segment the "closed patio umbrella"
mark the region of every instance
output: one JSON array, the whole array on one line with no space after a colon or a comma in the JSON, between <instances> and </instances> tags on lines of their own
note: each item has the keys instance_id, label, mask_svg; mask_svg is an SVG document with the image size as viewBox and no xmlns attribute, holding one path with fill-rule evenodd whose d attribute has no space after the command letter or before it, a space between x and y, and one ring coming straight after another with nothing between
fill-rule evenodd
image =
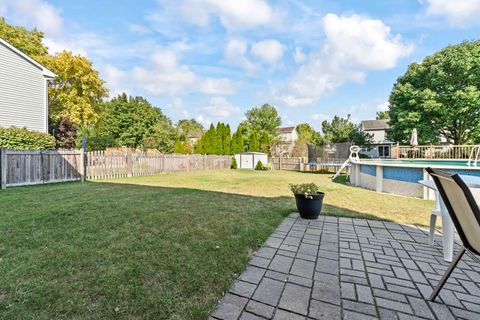
<instances>
[{"instance_id":1,"label":"closed patio umbrella","mask_svg":"<svg viewBox=\"0 0 480 320\"><path fill-rule=\"evenodd\" d=\"M418 146L418 137L417 130L415 127L412 131L412 132L410 140L410 144L413 148L414 147Z\"/></svg>"}]
</instances>

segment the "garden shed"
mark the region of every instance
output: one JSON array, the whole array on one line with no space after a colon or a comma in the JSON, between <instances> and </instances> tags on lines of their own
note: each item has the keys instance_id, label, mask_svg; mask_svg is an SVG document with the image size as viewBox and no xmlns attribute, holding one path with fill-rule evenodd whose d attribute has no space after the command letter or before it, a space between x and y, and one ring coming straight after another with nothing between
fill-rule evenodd
<instances>
[{"instance_id":1,"label":"garden shed","mask_svg":"<svg viewBox=\"0 0 480 320\"><path fill-rule=\"evenodd\" d=\"M268 163L268 156L266 153L254 152L244 152L239 154L235 154L235 158L239 169L255 169L256 164L260 161L264 164L262 165L267 165Z\"/></svg>"}]
</instances>

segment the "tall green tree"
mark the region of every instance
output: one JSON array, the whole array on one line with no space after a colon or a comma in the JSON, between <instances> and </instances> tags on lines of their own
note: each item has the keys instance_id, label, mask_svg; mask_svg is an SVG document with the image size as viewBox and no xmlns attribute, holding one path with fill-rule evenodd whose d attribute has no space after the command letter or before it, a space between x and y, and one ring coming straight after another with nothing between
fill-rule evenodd
<instances>
[{"instance_id":1,"label":"tall green tree","mask_svg":"<svg viewBox=\"0 0 480 320\"><path fill-rule=\"evenodd\" d=\"M231 153L233 154L237 154L241 153L245 151L244 147L243 136L241 132L237 131L232 137L231 146Z\"/></svg>"},{"instance_id":2,"label":"tall green tree","mask_svg":"<svg viewBox=\"0 0 480 320\"><path fill-rule=\"evenodd\" d=\"M249 148L248 150L252 152L258 152L260 151L259 138L257 131L253 131L250 137L248 147Z\"/></svg>"},{"instance_id":3,"label":"tall green tree","mask_svg":"<svg viewBox=\"0 0 480 320\"><path fill-rule=\"evenodd\" d=\"M480 40L466 41L456 45L451 45L430 56L426 57L422 62L411 64L405 74L398 79L390 95L390 107L389 111L390 119L389 139L394 141L407 142L413 129L418 129L419 144L439 141L441 137L455 144L476 143L480 141Z\"/></svg>"},{"instance_id":4,"label":"tall green tree","mask_svg":"<svg viewBox=\"0 0 480 320\"><path fill-rule=\"evenodd\" d=\"M315 130L307 123L303 123L296 126L296 130L298 135L298 139L302 141L307 143L311 143L313 141L315 134Z\"/></svg>"},{"instance_id":5,"label":"tall green tree","mask_svg":"<svg viewBox=\"0 0 480 320\"><path fill-rule=\"evenodd\" d=\"M269 153L271 144L271 140L269 135L267 131L262 130L260 137L260 142L259 140L260 147L260 151L265 153Z\"/></svg>"},{"instance_id":6,"label":"tall green tree","mask_svg":"<svg viewBox=\"0 0 480 320\"><path fill-rule=\"evenodd\" d=\"M139 147L141 146L158 149L163 152L172 152L177 138L177 133L170 120L164 115L160 109L153 106L143 97L134 97L128 96L124 93L104 103L104 110L101 117L95 128L96 135L107 137L117 146Z\"/></svg>"},{"instance_id":7,"label":"tall green tree","mask_svg":"<svg viewBox=\"0 0 480 320\"><path fill-rule=\"evenodd\" d=\"M343 118L335 115L331 122L324 120L322 123L322 129L324 136L324 141L328 143L337 143L350 142L359 145L366 145L370 143L371 137L363 132L361 130L360 126L352 122L349 117L347 118Z\"/></svg>"},{"instance_id":8,"label":"tall green tree","mask_svg":"<svg viewBox=\"0 0 480 320\"><path fill-rule=\"evenodd\" d=\"M267 131L270 135L275 136L277 135L276 129L281 123L281 119L275 107L268 104L265 104L260 107L256 107L249 110L245 114L248 122L255 131L259 132L263 130Z\"/></svg>"}]
</instances>

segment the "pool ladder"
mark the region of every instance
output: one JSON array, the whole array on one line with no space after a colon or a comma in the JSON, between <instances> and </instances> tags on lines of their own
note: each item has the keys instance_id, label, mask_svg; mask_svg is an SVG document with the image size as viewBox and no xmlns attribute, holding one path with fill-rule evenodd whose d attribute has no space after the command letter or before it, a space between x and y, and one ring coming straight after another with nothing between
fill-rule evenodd
<instances>
[{"instance_id":1,"label":"pool ladder","mask_svg":"<svg viewBox=\"0 0 480 320\"><path fill-rule=\"evenodd\" d=\"M471 151L469 159L467 163L467 166L471 167L469 166L477 167L477 165L480 155L480 146L474 146Z\"/></svg>"}]
</instances>

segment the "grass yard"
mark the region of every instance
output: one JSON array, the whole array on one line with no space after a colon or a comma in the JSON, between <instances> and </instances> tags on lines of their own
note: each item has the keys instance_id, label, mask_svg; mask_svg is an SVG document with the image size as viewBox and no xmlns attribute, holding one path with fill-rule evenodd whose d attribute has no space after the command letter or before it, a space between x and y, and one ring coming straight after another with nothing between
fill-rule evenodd
<instances>
[{"instance_id":1,"label":"grass yard","mask_svg":"<svg viewBox=\"0 0 480 320\"><path fill-rule=\"evenodd\" d=\"M166 319L204 319L230 285L233 278L244 269L252 249L264 241L288 213L296 208L288 188L288 183L317 182L326 193L324 213L330 215L390 220L401 223L426 225L433 202L380 194L339 183L330 183L329 175L279 171L262 172L221 170L140 177L99 182L69 183L8 189L0 192L0 319L85 319L89 318Z\"/></svg>"}]
</instances>

